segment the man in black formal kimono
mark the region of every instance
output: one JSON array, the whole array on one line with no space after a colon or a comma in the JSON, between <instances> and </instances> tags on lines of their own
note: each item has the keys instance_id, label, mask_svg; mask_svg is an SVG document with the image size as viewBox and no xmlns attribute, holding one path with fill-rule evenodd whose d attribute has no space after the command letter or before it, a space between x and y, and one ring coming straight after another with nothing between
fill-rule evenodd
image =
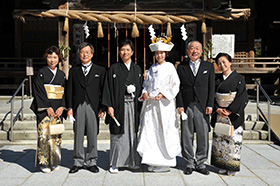
<instances>
[{"instance_id":1,"label":"man in black formal kimono","mask_svg":"<svg viewBox=\"0 0 280 186\"><path fill-rule=\"evenodd\" d=\"M97 137L99 129L99 117L103 117L104 113L101 106L101 102L104 78L105 78L105 68L99 66L95 64L91 61L94 53L94 49L92 45L88 43L82 43L79 47L78 52L79 56L82 63L80 66L74 67L69 71L69 77L67 85L67 93L66 95L67 105L69 109L67 114L69 118L71 115L75 117L74 128L74 154L73 152L74 166L70 169L69 173L74 173L78 171L83 167L84 163L86 164L88 170L95 173L100 172L96 164L97 160ZM85 132L87 136L87 148L86 157L84 154L84 144L83 146Z\"/></svg>"},{"instance_id":2,"label":"man in black formal kimono","mask_svg":"<svg viewBox=\"0 0 280 186\"><path fill-rule=\"evenodd\" d=\"M182 154L187 163L184 174L192 174L193 170L195 170L203 174L208 175L209 173L204 163L207 159L208 155L209 141L209 137L208 133L210 128L209 123L209 116L212 112L214 102L215 80L215 76L214 67L212 63L200 59L202 52L202 46L200 42L196 41L191 41L188 45L187 53L189 58L178 66L177 70L180 80L180 90L176 98L176 102L179 114L185 111L188 116L187 120L181 120L181 136ZM194 132L196 132L196 139L197 145L196 152L194 155L193 146Z\"/></svg>"},{"instance_id":3,"label":"man in black formal kimono","mask_svg":"<svg viewBox=\"0 0 280 186\"><path fill-rule=\"evenodd\" d=\"M111 141L110 156L110 173L118 173L118 168L121 167L137 168L140 163L139 156L136 150L137 140L137 133L139 126L139 116L140 106L138 102L138 97L140 96L142 89L142 80L143 78L141 70L139 66L133 63L131 58L134 51L134 44L129 40L125 40L120 43L120 53L121 61L112 65L107 74L104 89L102 103L109 108L108 109L105 122L110 124ZM116 120L117 120L120 125L117 125Z\"/></svg>"}]
</instances>

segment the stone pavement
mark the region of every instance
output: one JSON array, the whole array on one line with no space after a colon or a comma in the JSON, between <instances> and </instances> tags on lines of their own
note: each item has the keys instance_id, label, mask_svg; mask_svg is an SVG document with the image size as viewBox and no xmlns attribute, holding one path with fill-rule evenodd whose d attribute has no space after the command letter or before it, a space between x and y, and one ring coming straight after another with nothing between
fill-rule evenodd
<instances>
[{"instance_id":1,"label":"stone pavement","mask_svg":"<svg viewBox=\"0 0 280 186\"><path fill-rule=\"evenodd\" d=\"M177 157L177 166L167 173L148 173L146 165L137 171L133 171L125 169L114 175L108 172L109 154L109 149L110 145L108 140L98 141L98 153L99 157L98 164L100 168L100 173L94 174L86 170L81 170L74 174L67 173L72 166L73 161L72 159L73 141L62 141L62 155L61 170L46 174L42 173L34 167L35 148L35 144L25 145L5 145L0 148L0 186L28 185L39 185L41 186L46 185L57 186L61 185L66 186L72 186L80 185L85 186L89 185L94 186L120 186L124 185L129 186L178 186L209 186L213 185L217 186L232 185L260 186L265 185L280 185L280 146L262 141L255 141L249 140L244 142L242 151L241 170L236 176L217 175L217 169L209 165L206 166L210 171L210 175L206 176L195 172L191 175L184 175L182 170L184 169L185 163L181 156Z\"/></svg>"}]
</instances>

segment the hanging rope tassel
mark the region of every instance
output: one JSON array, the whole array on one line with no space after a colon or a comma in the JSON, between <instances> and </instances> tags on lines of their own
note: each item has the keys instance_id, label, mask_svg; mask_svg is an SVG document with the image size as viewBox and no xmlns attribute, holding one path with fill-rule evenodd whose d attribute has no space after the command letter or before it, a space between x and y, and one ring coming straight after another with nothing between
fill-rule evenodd
<instances>
[{"instance_id":1,"label":"hanging rope tassel","mask_svg":"<svg viewBox=\"0 0 280 186\"><path fill-rule=\"evenodd\" d=\"M64 25L63 30L63 31L68 32L69 30L69 21L67 17L65 17Z\"/></svg>"},{"instance_id":2,"label":"hanging rope tassel","mask_svg":"<svg viewBox=\"0 0 280 186\"><path fill-rule=\"evenodd\" d=\"M98 22L98 29L97 38L103 38L104 36L102 27L102 23L100 22Z\"/></svg>"},{"instance_id":3,"label":"hanging rope tassel","mask_svg":"<svg viewBox=\"0 0 280 186\"><path fill-rule=\"evenodd\" d=\"M68 16L69 7L69 3L67 2L66 2L66 15L64 23L63 31L68 32L69 30L69 21L67 16Z\"/></svg>"},{"instance_id":4,"label":"hanging rope tassel","mask_svg":"<svg viewBox=\"0 0 280 186\"><path fill-rule=\"evenodd\" d=\"M171 23L169 22L167 23L167 27L166 36L168 37L172 37Z\"/></svg>"},{"instance_id":5,"label":"hanging rope tassel","mask_svg":"<svg viewBox=\"0 0 280 186\"><path fill-rule=\"evenodd\" d=\"M132 38L134 38L139 37L140 33L139 35L139 31L136 23L134 22L133 21L132 34L131 33Z\"/></svg>"},{"instance_id":6,"label":"hanging rope tassel","mask_svg":"<svg viewBox=\"0 0 280 186\"><path fill-rule=\"evenodd\" d=\"M201 27L201 32L204 34L206 34L207 31L206 26L205 19L203 19Z\"/></svg>"}]
</instances>

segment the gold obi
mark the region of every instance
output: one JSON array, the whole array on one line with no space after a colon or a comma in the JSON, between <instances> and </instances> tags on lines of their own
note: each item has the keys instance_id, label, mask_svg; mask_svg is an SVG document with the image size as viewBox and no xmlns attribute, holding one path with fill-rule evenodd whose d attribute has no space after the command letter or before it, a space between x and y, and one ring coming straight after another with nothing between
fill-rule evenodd
<instances>
[{"instance_id":1,"label":"gold obi","mask_svg":"<svg viewBox=\"0 0 280 186\"><path fill-rule=\"evenodd\" d=\"M237 92L224 93L220 93L216 92L216 100L219 106L222 107L228 107L232 102L235 98Z\"/></svg>"},{"instance_id":2,"label":"gold obi","mask_svg":"<svg viewBox=\"0 0 280 186\"><path fill-rule=\"evenodd\" d=\"M62 99L64 92L64 87L60 86L62 85L57 85L45 84L44 86L47 93L48 100L49 99Z\"/></svg>"}]
</instances>

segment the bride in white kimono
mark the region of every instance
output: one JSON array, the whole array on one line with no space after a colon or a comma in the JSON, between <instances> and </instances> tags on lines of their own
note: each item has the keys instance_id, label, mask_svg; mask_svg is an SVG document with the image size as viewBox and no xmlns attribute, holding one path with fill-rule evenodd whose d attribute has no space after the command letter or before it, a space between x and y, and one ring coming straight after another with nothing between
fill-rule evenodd
<instances>
[{"instance_id":1,"label":"bride in white kimono","mask_svg":"<svg viewBox=\"0 0 280 186\"><path fill-rule=\"evenodd\" d=\"M155 56L157 63L151 66L144 81L142 95L138 100L144 100L140 117L141 127L140 135L137 150L142 158L141 163L149 165L148 170L155 172L163 172L170 171L170 166L172 167L176 166L176 157L181 151L179 134L177 116L176 118L175 98L179 90L180 81L174 66L172 63L165 61L166 56L166 52L170 51L174 45L167 39L161 38L155 43L150 45L151 52L155 52ZM169 41L166 43L163 41Z\"/></svg>"}]
</instances>

